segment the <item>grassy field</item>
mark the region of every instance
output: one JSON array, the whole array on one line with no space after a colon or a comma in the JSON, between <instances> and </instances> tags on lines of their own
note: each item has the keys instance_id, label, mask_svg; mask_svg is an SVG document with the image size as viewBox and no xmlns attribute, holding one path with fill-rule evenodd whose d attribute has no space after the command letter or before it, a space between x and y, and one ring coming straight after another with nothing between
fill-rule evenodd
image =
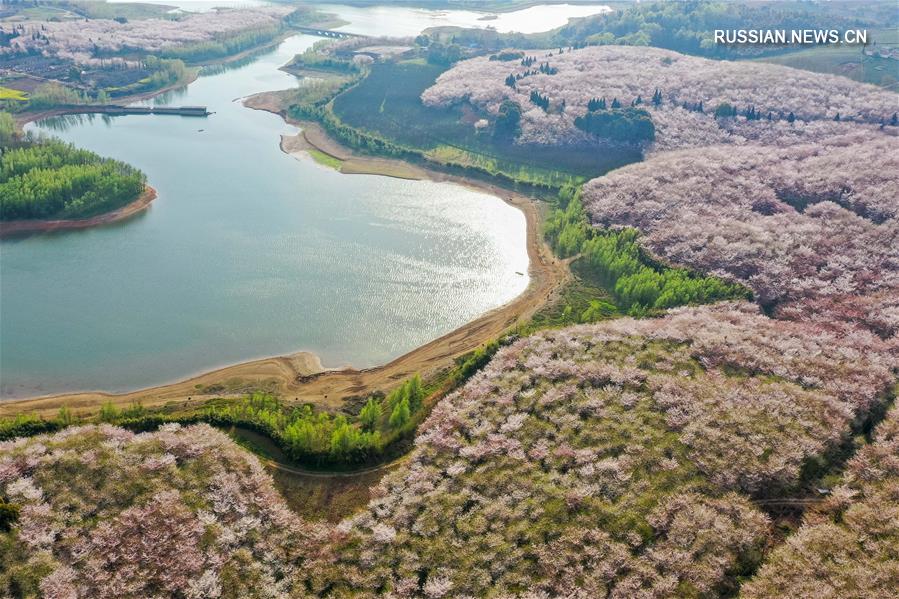
<instances>
[{"instance_id":1,"label":"grassy field","mask_svg":"<svg viewBox=\"0 0 899 599\"><path fill-rule=\"evenodd\" d=\"M536 331L549 328L557 328L574 324L594 322L621 315L619 308L615 305L614 298L601 284L598 278L582 258L571 263L572 280L564 287L556 301L549 303L534 315L529 323L521 329L520 334L529 334Z\"/></svg>"},{"instance_id":2,"label":"grassy field","mask_svg":"<svg viewBox=\"0 0 899 599\"><path fill-rule=\"evenodd\" d=\"M57 2L52 5L46 3L34 6L15 7L12 14L0 20L11 23L26 20L74 20L87 18L102 19L124 18L130 20L135 20L152 18L179 19L181 14L169 12L175 7L159 4L134 2L122 3L109 3L104 1L88 0L67 2Z\"/></svg>"},{"instance_id":3,"label":"grassy field","mask_svg":"<svg viewBox=\"0 0 899 599\"><path fill-rule=\"evenodd\" d=\"M23 101L27 100L27 95L23 91L0 86L0 100L4 100Z\"/></svg>"},{"instance_id":4,"label":"grassy field","mask_svg":"<svg viewBox=\"0 0 899 599\"><path fill-rule=\"evenodd\" d=\"M306 151L313 159L316 162L322 165L336 170L340 170L343 163L343 161L314 148L311 148Z\"/></svg>"},{"instance_id":5,"label":"grassy field","mask_svg":"<svg viewBox=\"0 0 899 599\"><path fill-rule=\"evenodd\" d=\"M846 46L830 45L811 48L778 56L759 59L759 61L817 72L843 76L861 82L873 84L896 90L899 79L899 61L885 58L865 56L860 46ZM899 45L899 30L869 30L869 44L875 40L879 45L883 44L893 48Z\"/></svg>"},{"instance_id":6,"label":"grassy field","mask_svg":"<svg viewBox=\"0 0 899 599\"><path fill-rule=\"evenodd\" d=\"M394 143L421 151L432 160L448 164L474 167L487 172L501 172L521 180L531 178L551 181L555 185L568 181L580 182L641 158L639 152L634 150L598 151L594 148L552 148L521 146L494 139L489 132L476 132L473 123L484 116L467 105L446 110L424 106L420 99L421 93L432 84L445 67L427 64L420 61L374 64L369 75L358 84L335 98L332 105L333 112L342 123L389 140Z\"/></svg>"},{"instance_id":7,"label":"grassy field","mask_svg":"<svg viewBox=\"0 0 899 599\"><path fill-rule=\"evenodd\" d=\"M175 7L166 5L136 2L120 3L98 2L93 0L70 2L72 10L86 17L97 19L125 18L131 20L154 18L176 19L180 18L181 14L169 12Z\"/></svg>"}]
</instances>

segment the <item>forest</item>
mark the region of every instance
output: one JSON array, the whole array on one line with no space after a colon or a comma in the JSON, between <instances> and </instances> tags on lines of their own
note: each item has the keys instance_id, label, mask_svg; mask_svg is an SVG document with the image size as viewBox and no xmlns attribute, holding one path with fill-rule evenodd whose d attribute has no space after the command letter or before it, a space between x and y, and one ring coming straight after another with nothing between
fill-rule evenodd
<instances>
[{"instance_id":1,"label":"forest","mask_svg":"<svg viewBox=\"0 0 899 599\"><path fill-rule=\"evenodd\" d=\"M895 7L891 10L888 2L877 3L873 2L858 3L863 10L854 9L846 3L835 3L834 7L813 6L809 3L785 2L772 4L709 1L705 2L643 2L629 4L616 11L582 19L561 28L554 33L556 43L574 43L652 46L705 57L730 60L785 52L783 47L754 45L732 46L713 44L712 33L717 29L739 29L750 23L756 29L817 29L846 28L875 25L888 27L897 25Z\"/></svg>"},{"instance_id":2,"label":"forest","mask_svg":"<svg viewBox=\"0 0 899 599\"><path fill-rule=\"evenodd\" d=\"M829 588L883 590L890 579L890 557L899 536L883 515L894 513L897 409L866 439L857 417L882 408L893 380L887 341L772 320L745 302L676 310L658 319L623 319L538 333L501 347L484 370L438 404L419 433L407 463L386 476L363 511L338 524L305 520L289 511L259 461L210 426L169 424L142 434L107 424L71 427L61 432L0 443L0 495L16 512L16 533L0 532L0 558L16 566L0 573L0 588L54 594L76 589L97 598L142 597L163 588L185 596L245 596L248 588L271 584L288 596L338 596L352 592L435 598L537 590L545 596L671 597L743 596L755 599L825 594ZM834 489L813 520L772 550L783 531L760 506L765 499L789 496L824 485ZM806 560L818 556L823 539L834 561L816 577L807 576ZM820 478L859 445L844 474ZM262 410L267 399L246 400Z\"/></svg>"},{"instance_id":3,"label":"forest","mask_svg":"<svg viewBox=\"0 0 899 599\"><path fill-rule=\"evenodd\" d=\"M841 136L811 145L715 147L666 153L591 181L584 188L583 203L594 225L635 227L642 233L641 242L649 252L673 264L720 275L747 285L759 303L778 317L823 323L856 323L887 337L899 333L899 235L896 178L899 166L896 137L882 134L867 135L860 132L853 136Z\"/></svg>"},{"instance_id":4,"label":"forest","mask_svg":"<svg viewBox=\"0 0 899 599\"><path fill-rule=\"evenodd\" d=\"M606 109L629 107L648 112L654 127L654 143L649 146L649 152L722 143L737 145L751 141L801 143L856 130L872 131L891 124L896 109L894 92L834 76L756 62L730 62L710 60L651 47L591 46L584 48L552 48L534 52L538 62L551 64L550 72L542 72L528 64L490 60L485 56L461 61L443 73L420 95L425 106L449 108L465 102L495 119L503 102L510 101L533 108L522 111L518 144L540 144L548 152L557 152L559 145L573 152L585 143L603 147L596 138L588 135L575 122L589 113L603 113L592 102L601 97L620 104ZM725 102L736 109L737 117L715 119L714 109ZM550 110L535 108L530 98L539 98Z\"/></svg>"},{"instance_id":5,"label":"forest","mask_svg":"<svg viewBox=\"0 0 899 599\"><path fill-rule=\"evenodd\" d=\"M714 276L700 276L682 268L671 268L651 259L639 245L639 232L634 228L612 229L597 229L590 225L581 202L581 189L566 185L559 193L559 207L551 211L544 226L544 234L558 256L567 257L579 255L603 287L611 293L622 312L637 316L677 306L709 303L729 299L751 299L751 293L742 285L731 283Z\"/></svg>"},{"instance_id":6,"label":"forest","mask_svg":"<svg viewBox=\"0 0 899 599\"><path fill-rule=\"evenodd\" d=\"M7 221L24 219L85 218L121 207L137 199L144 190L146 183L145 175L138 170L120 161L100 157L96 154L56 140L40 140L21 147L3 147L0 156L0 220Z\"/></svg>"}]
</instances>

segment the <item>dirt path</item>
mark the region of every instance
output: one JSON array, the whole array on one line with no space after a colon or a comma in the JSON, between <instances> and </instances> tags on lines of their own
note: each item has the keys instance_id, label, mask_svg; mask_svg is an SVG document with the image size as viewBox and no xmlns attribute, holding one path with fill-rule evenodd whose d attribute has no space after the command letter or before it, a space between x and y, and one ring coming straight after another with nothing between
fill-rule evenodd
<instances>
[{"instance_id":1,"label":"dirt path","mask_svg":"<svg viewBox=\"0 0 899 599\"><path fill-rule=\"evenodd\" d=\"M110 224L128 219L146 210L157 196L155 189L147 186L142 194L134 201L120 208L90 218L82 219L42 220L23 220L0 222L0 238L18 234L43 233L55 231L81 229Z\"/></svg>"},{"instance_id":2,"label":"dirt path","mask_svg":"<svg viewBox=\"0 0 899 599\"><path fill-rule=\"evenodd\" d=\"M308 354L263 359L227 367L179 382L124 394L93 392L57 395L48 397L0 402L0 417L29 412L51 415L64 405L77 412L93 411L106 401L122 406L138 401L148 407L172 403L187 406L215 397L241 394L254 387L263 387L279 394L286 400L309 402L328 408L338 408L346 397L364 395L377 390L387 390L416 373L425 377L452 366L455 358L473 350L528 319L558 293L571 276L567 263L557 259L542 239L541 230L544 206L528 197L492 185L420 168L422 178L459 184L497 196L522 211L526 218L530 284L524 292L510 302L447 334L378 367L358 370L350 368L323 371L316 358ZM345 148L336 147L345 160L354 159L371 167L410 168L408 164L398 161L357 157ZM306 143L319 140L324 132L310 128L314 133L305 137ZM327 146L324 142L317 149L330 154L336 150L330 139ZM257 98L247 102L251 107L268 110Z\"/></svg>"}]
</instances>

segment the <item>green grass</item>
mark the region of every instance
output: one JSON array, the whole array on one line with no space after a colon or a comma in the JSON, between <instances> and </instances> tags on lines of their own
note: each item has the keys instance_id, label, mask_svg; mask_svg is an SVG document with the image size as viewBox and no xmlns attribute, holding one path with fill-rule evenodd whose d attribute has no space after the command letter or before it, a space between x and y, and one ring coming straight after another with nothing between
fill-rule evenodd
<instances>
[{"instance_id":1,"label":"green grass","mask_svg":"<svg viewBox=\"0 0 899 599\"><path fill-rule=\"evenodd\" d=\"M100 2L92 0L87 1L70 2L72 10L84 16L95 19L113 19L117 17L135 20L154 18L169 19L181 19L181 13L170 13L172 6L137 2L118 3Z\"/></svg>"},{"instance_id":2,"label":"green grass","mask_svg":"<svg viewBox=\"0 0 899 599\"><path fill-rule=\"evenodd\" d=\"M526 335L542 329L563 327L575 324L596 322L621 315L621 311L615 304L614 298L601 284L595 272L587 265L585 260L579 259L571 264L573 279L565 286L556 300L546 305L534 314L530 322L521 329L518 334Z\"/></svg>"},{"instance_id":3,"label":"green grass","mask_svg":"<svg viewBox=\"0 0 899 599\"><path fill-rule=\"evenodd\" d=\"M380 137L398 145L416 150L435 162L464 167L472 167L492 175L500 174L515 180L532 183L544 183L556 188L564 183L578 183L642 158L639 151L625 149L599 152L594 148L534 148L496 140L487 132L476 133L472 123L485 116L470 106L447 109L427 107L420 100L421 93L433 84L446 67L415 61L404 61L396 63L376 63L364 80L333 99L331 110L342 124Z\"/></svg>"},{"instance_id":4,"label":"green grass","mask_svg":"<svg viewBox=\"0 0 899 599\"><path fill-rule=\"evenodd\" d=\"M899 61L877 57L865 56L860 46L827 45L801 50L782 55L760 59L758 61L786 66L816 72L843 76L857 81L895 89L899 80ZM899 45L899 32L892 30L869 30L869 43L876 40L879 46L870 46L876 49L882 44L892 47Z\"/></svg>"},{"instance_id":5,"label":"green grass","mask_svg":"<svg viewBox=\"0 0 899 599\"><path fill-rule=\"evenodd\" d=\"M50 6L31 6L26 8L22 8L16 11L14 15L1 20L0 22L13 22L25 20L47 20L56 21L74 19L80 17L75 13L63 8Z\"/></svg>"},{"instance_id":6,"label":"green grass","mask_svg":"<svg viewBox=\"0 0 899 599\"><path fill-rule=\"evenodd\" d=\"M335 157L325 153L317 149L311 148L307 150L308 154L312 157L315 162L322 165L336 170L340 170L343 163L343 161Z\"/></svg>"}]
</instances>

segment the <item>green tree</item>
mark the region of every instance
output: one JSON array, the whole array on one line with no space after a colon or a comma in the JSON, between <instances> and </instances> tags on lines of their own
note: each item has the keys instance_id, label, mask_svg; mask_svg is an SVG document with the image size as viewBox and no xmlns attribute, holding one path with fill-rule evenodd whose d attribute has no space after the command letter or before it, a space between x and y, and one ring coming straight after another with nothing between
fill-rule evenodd
<instances>
[{"instance_id":1,"label":"green tree","mask_svg":"<svg viewBox=\"0 0 899 599\"><path fill-rule=\"evenodd\" d=\"M375 430L382 414L381 402L371 397L359 413L359 421L363 429L369 431Z\"/></svg>"},{"instance_id":2,"label":"green tree","mask_svg":"<svg viewBox=\"0 0 899 599\"><path fill-rule=\"evenodd\" d=\"M11 114L4 111L0 111L0 147L6 146L10 144L15 140L16 134L15 122Z\"/></svg>"},{"instance_id":3,"label":"green tree","mask_svg":"<svg viewBox=\"0 0 899 599\"><path fill-rule=\"evenodd\" d=\"M112 422L116 420L119 416L120 412L113 404L111 401L107 401L101 406L100 413L100 420L104 422Z\"/></svg>"},{"instance_id":4,"label":"green tree","mask_svg":"<svg viewBox=\"0 0 899 599\"><path fill-rule=\"evenodd\" d=\"M408 380L406 384L407 388L406 397L408 398L410 413L416 413L421 408L424 397L424 392L420 375L416 373L412 378Z\"/></svg>"},{"instance_id":5,"label":"green tree","mask_svg":"<svg viewBox=\"0 0 899 599\"><path fill-rule=\"evenodd\" d=\"M63 427L71 425L74 421L74 416L70 409L66 406L62 406L58 411L56 420L60 423Z\"/></svg>"},{"instance_id":6,"label":"green tree","mask_svg":"<svg viewBox=\"0 0 899 599\"><path fill-rule=\"evenodd\" d=\"M510 139L517 137L520 131L521 112L521 108L519 104L510 100L504 100L500 106L494 129L494 135L499 138Z\"/></svg>"},{"instance_id":7,"label":"green tree","mask_svg":"<svg viewBox=\"0 0 899 599\"><path fill-rule=\"evenodd\" d=\"M404 398L396 404L389 418L389 424L391 428L396 429L403 427L410 420L410 408L408 398Z\"/></svg>"}]
</instances>

